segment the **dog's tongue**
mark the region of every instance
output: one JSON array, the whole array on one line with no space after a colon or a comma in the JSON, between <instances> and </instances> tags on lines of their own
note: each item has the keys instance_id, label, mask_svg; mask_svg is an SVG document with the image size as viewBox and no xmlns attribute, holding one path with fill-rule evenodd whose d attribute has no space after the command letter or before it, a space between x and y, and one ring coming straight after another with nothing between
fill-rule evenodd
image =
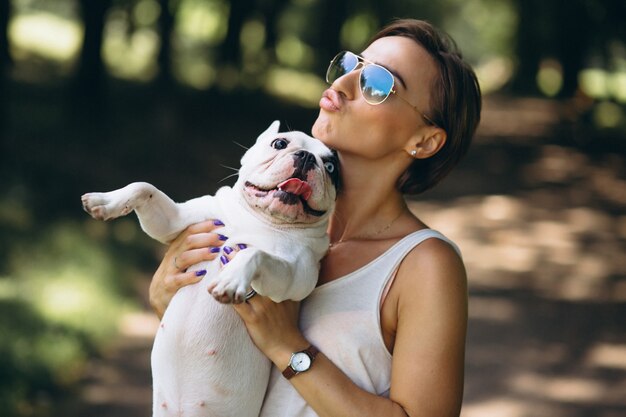
<instances>
[{"instance_id":1,"label":"dog's tongue","mask_svg":"<svg viewBox=\"0 0 626 417\"><path fill-rule=\"evenodd\" d=\"M309 199L312 193L311 188L308 183L299 179L295 178L291 178L279 184L277 189L297 195L301 196L305 201Z\"/></svg>"}]
</instances>

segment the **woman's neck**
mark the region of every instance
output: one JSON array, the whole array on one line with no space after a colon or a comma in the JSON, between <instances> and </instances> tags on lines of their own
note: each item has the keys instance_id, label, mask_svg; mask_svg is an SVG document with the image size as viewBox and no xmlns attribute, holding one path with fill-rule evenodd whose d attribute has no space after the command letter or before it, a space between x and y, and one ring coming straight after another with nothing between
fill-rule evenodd
<instances>
[{"instance_id":1,"label":"woman's neck","mask_svg":"<svg viewBox=\"0 0 626 417\"><path fill-rule=\"evenodd\" d=\"M349 240L383 238L386 233L391 231L391 226L404 214L409 212L402 195L396 188L396 174L390 169L385 170L368 161L343 159L341 165L343 182L341 191L337 199L335 209L330 221L329 231L331 242L337 242Z\"/></svg>"}]
</instances>

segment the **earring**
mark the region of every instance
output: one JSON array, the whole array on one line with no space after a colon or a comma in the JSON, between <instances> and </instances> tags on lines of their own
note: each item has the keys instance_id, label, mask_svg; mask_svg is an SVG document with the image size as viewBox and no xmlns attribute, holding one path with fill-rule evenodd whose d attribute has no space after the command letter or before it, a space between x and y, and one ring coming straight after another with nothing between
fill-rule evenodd
<instances>
[{"instance_id":1,"label":"earring","mask_svg":"<svg viewBox=\"0 0 626 417\"><path fill-rule=\"evenodd\" d=\"M417 155L417 151L416 150L412 150L410 153L412 157L415 157Z\"/></svg>"}]
</instances>

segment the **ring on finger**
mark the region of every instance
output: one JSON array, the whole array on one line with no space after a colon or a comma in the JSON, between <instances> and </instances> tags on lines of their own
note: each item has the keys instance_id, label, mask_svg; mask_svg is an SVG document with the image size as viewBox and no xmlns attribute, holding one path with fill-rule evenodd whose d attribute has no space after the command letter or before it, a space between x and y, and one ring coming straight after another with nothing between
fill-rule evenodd
<instances>
[{"instance_id":1,"label":"ring on finger","mask_svg":"<svg viewBox=\"0 0 626 417\"><path fill-rule=\"evenodd\" d=\"M254 290L252 289L246 294L245 298L245 302L246 301L254 297L258 293Z\"/></svg>"},{"instance_id":2,"label":"ring on finger","mask_svg":"<svg viewBox=\"0 0 626 417\"><path fill-rule=\"evenodd\" d=\"M175 267L177 270L181 270L181 266L180 268L177 264L177 257L174 258L174 262L173 262Z\"/></svg>"}]
</instances>

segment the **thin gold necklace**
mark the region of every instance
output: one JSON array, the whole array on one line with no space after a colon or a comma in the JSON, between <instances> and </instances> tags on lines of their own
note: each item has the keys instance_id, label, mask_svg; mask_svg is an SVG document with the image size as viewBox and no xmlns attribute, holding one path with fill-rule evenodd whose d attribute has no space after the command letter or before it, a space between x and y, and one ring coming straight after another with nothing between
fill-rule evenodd
<instances>
[{"instance_id":1,"label":"thin gold necklace","mask_svg":"<svg viewBox=\"0 0 626 417\"><path fill-rule=\"evenodd\" d=\"M336 241L329 244L329 248L332 248L337 245L346 242L354 240L358 240L371 239L377 236L382 234L391 228L396 221L402 216L403 212L404 211L400 211L400 212L392 221L382 228L374 233L357 236L347 239L342 238Z\"/></svg>"}]
</instances>

